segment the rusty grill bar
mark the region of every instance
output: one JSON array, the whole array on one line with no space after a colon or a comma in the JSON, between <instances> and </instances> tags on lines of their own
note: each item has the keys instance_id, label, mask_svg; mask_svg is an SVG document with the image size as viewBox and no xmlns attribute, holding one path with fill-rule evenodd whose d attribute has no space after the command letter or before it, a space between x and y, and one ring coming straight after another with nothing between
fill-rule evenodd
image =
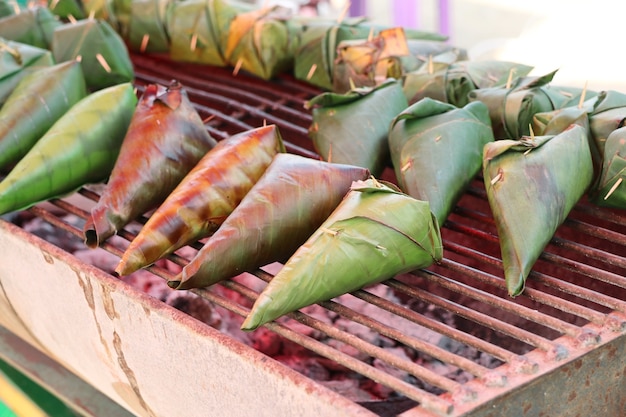
<instances>
[{"instance_id":1,"label":"rusty grill bar","mask_svg":"<svg viewBox=\"0 0 626 417\"><path fill-rule=\"evenodd\" d=\"M439 265L399 276L384 283L396 297L389 300L368 289L353 292L352 296L392 315L394 320L382 322L334 300L321 303L322 307L354 322L365 326L415 352L415 358L427 357L450 365L473 376L468 382L461 382L423 366L419 361L402 358L349 332L300 312L289 314L290 321L267 324L268 329L360 375L390 388L403 402L401 412L407 416L430 416L488 415L489 407L512 407L517 403L508 395L534 382L539 383L555 370L617 341L622 347L626 327L626 216L623 212L598 208L582 200L558 231L531 274L524 294L514 299L506 295L497 236L481 179L477 178L443 227L444 259ZM286 76L269 83L241 74L234 77L225 69L173 63L163 57L133 55L139 91L148 83L166 83L174 76L184 85L212 135L218 139L267 123L277 124L290 152L317 158L306 135L311 118L303 103L320 91ZM58 209L36 206L29 210L35 215L81 239L82 229L63 220L63 213L74 214L84 221L89 213L64 199L51 201ZM413 336L405 329L425 328L464 347L469 347L480 353L471 358L462 356L449 349ZM364 362L289 326L294 320L366 354L369 359ZM192 291L203 298L243 317L248 313L248 308L226 297L213 287ZM231 280L218 284L253 301L259 293L236 281ZM410 374L410 380L402 380L371 363L375 359ZM453 317L454 325L440 321L424 313L437 308ZM120 257L125 248L107 241L102 248ZM78 192L88 201L96 201L99 195L86 187ZM149 270L160 277L172 278L167 270L152 265ZM271 273L260 270L252 273L261 280L270 281ZM390 409L362 403L382 415L388 415ZM173 254L169 259L182 266L190 260ZM496 366L485 366L479 354L487 355ZM119 234L129 241L135 236L128 228ZM611 365L607 363L598 380L609 374ZM618 362L618 370L625 366L623 356ZM394 178L389 168L383 177ZM533 406L522 411L532 416Z\"/></svg>"}]
</instances>

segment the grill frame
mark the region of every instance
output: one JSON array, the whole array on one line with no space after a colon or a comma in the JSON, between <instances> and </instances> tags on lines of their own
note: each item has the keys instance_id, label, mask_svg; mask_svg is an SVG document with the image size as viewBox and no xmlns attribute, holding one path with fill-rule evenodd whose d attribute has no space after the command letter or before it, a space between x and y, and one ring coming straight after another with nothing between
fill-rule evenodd
<instances>
[{"instance_id":1,"label":"grill frame","mask_svg":"<svg viewBox=\"0 0 626 417\"><path fill-rule=\"evenodd\" d=\"M626 306L626 246L626 216L618 211L596 208L583 200L578 204L542 256L522 296L512 299L505 295L497 237L481 181L478 177L442 229L445 252L442 264L385 282L394 293L449 311L469 324L482 325L486 338L443 324L367 290L356 291L353 296L458 342L473 347L501 360L504 364L492 370L386 325L332 300L320 306L365 325L406 346L475 374L476 378L461 384L412 362L398 358L346 332L297 311L288 317L412 374L414 378L443 390L439 396L400 380L298 332L283 323L271 323L265 327L364 376L383 383L411 400L402 404L403 416L442 415L450 416L502 414L504 409L527 415L541 415L549 406L551 415L591 414L595 410L624 412ZM167 83L173 74L184 85L212 135L218 139L266 123L278 124L289 152L317 158L305 133L312 118L303 108L305 100L320 92L286 75L268 83L240 73L236 78L226 69L176 63L159 56L132 55L136 68L138 89L151 82ZM338 415L372 415L368 408L381 415L391 415L392 401L360 405L341 396L244 346L210 330L206 336L218 341L216 349L239 352L244 363L253 357L259 371L265 372L270 387L290 381L296 386L294 395L302 395L312 404L330 403ZM18 239L13 245L30 252L27 256L36 258L39 253L53 253L54 258L88 280L124 294L124 305L140 304L167 317L167 325L205 334L207 330L164 305L124 287L122 283L4 221L0 232ZM70 213L84 220L88 214L85 208L99 197L87 187L68 199L60 199L29 209L32 214L79 238L82 229L65 221L61 215ZM122 397L94 375L75 369L77 374L135 412L162 415L142 399L137 385L133 401ZM14 306L27 302L18 295L9 296L12 285L9 281L20 269L0 267L0 280L5 296L1 299L17 318L25 314ZM72 369L72 358L52 350L24 320L22 326L4 322L9 329L35 336L31 342ZM248 309L207 288L192 292L243 317ZM220 284L253 300L257 293L235 281ZM105 242L103 248L119 257L123 250L118 243ZM148 270L164 278L171 278L167 270L154 266ZM263 270L253 274L266 282L272 276ZM134 234L127 229L119 233L122 238L130 241ZM272 387L263 407L276 401ZM93 316L99 328L109 315ZM235 395L247 404L245 386ZM508 349L512 339L519 342L518 353ZM174 255L169 259L182 265L189 260ZM114 314L106 325L116 329ZM394 179L389 168L382 178ZM33 282L45 288L48 284L40 279ZM492 311L502 311L502 317L492 317ZM109 364L112 368L125 368L118 362ZM13 248L5 247L1 252L10 254ZM590 262L580 263L575 257L582 257ZM290 415L301 415L299 410L290 410ZM121 380L130 378L122 369ZM580 393L580 381L584 381L584 393ZM76 203L76 197L83 199L84 206ZM16 258L5 255L4 263ZM610 360L615 366L602 365Z\"/></svg>"}]
</instances>

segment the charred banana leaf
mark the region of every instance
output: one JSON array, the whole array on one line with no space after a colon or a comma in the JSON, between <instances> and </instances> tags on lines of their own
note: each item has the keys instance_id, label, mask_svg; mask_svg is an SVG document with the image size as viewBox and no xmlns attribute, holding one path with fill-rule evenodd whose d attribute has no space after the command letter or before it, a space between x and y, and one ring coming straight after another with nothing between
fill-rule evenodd
<instances>
[{"instance_id":1,"label":"charred banana leaf","mask_svg":"<svg viewBox=\"0 0 626 417\"><path fill-rule=\"evenodd\" d=\"M439 227L436 219L430 210L428 202L417 200L401 192L392 185L371 179L364 181L356 181L339 205L324 222L289 259L260 295L242 326L243 330L252 330L285 314L315 303L333 298L388 279L397 274L427 267L442 259L442 244Z\"/></svg>"},{"instance_id":2,"label":"charred banana leaf","mask_svg":"<svg viewBox=\"0 0 626 417\"><path fill-rule=\"evenodd\" d=\"M16 165L0 184L0 213L5 213L26 208L42 201L68 194L87 184L102 181L109 175L114 164L137 101L133 87L129 82L98 91L87 96L77 103L57 121Z\"/></svg>"},{"instance_id":3,"label":"charred banana leaf","mask_svg":"<svg viewBox=\"0 0 626 417\"><path fill-rule=\"evenodd\" d=\"M96 247L140 215L159 206L207 152L218 143L208 133L199 115L189 100L186 92L180 83L174 81L168 86L153 84L147 86L133 114L132 119L107 185L98 202L92 209L90 217L84 227L85 241L88 247Z\"/></svg>"},{"instance_id":4,"label":"charred banana leaf","mask_svg":"<svg viewBox=\"0 0 626 417\"><path fill-rule=\"evenodd\" d=\"M87 85L91 90L96 90L121 83L130 82L134 79L134 72L132 63L125 44L122 38L106 21L98 19L85 19L73 24L67 24L57 28L54 32L52 44L52 52L56 62L61 62L79 59L81 64Z\"/></svg>"},{"instance_id":5,"label":"charred banana leaf","mask_svg":"<svg viewBox=\"0 0 626 417\"><path fill-rule=\"evenodd\" d=\"M353 181L365 179L369 174L366 169L347 165L329 163L291 154L278 154L263 175L220 227L207 241L197 255L169 285L179 289L205 287L247 271L251 271L275 261L285 261L314 232L338 205L349 189Z\"/></svg>"},{"instance_id":6,"label":"charred banana leaf","mask_svg":"<svg viewBox=\"0 0 626 417\"><path fill-rule=\"evenodd\" d=\"M411 106L397 116L391 124L389 139L391 158L399 185L402 190L416 199L428 201L438 223L442 225L474 177L480 172L482 165L482 153L484 145L494 140L488 109L483 103L477 102L469 103L463 108L458 108L453 105L428 98L424 98Z\"/></svg>"},{"instance_id":7,"label":"charred banana leaf","mask_svg":"<svg viewBox=\"0 0 626 417\"><path fill-rule=\"evenodd\" d=\"M389 161L389 147L387 138L391 121L401 112L407 108L408 104L399 81L390 79L374 88L357 88L345 94L327 92L319 95L307 102L305 106L312 109L313 122L309 129L309 135L317 152L325 161L365 167L375 176L379 176Z\"/></svg>"},{"instance_id":8,"label":"charred banana leaf","mask_svg":"<svg viewBox=\"0 0 626 417\"><path fill-rule=\"evenodd\" d=\"M489 143L484 148L483 173L487 196L499 235L506 287L510 296L516 296L523 292L526 280L535 263L559 226L565 219L573 207L590 187L593 177L593 164L589 144L588 129L578 124L573 124L559 135L523 137L519 140L502 140Z\"/></svg>"},{"instance_id":9,"label":"charred banana leaf","mask_svg":"<svg viewBox=\"0 0 626 417\"><path fill-rule=\"evenodd\" d=\"M463 107L469 103L468 94L472 91L479 89L498 87L504 87L508 79L514 75L518 77L526 76L534 68L519 63L503 61L461 61L449 63L434 58L419 68L404 75L403 80L403 89L410 105L425 97L452 104L458 107Z\"/></svg>"},{"instance_id":10,"label":"charred banana leaf","mask_svg":"<svg viewBox=\"0 0 626 417\"><path fill-rule=\"evenodd\" d=\"M53 66L41 68L25 76L16 87L8 98L4 106L0 107L0 170L4 170L18 162L60 117L88 94L80 65L77 61L70 61Z\"/></svg>"},{"instance_id":11,"label":"charred banana leaf","mask_svg":"<svg viewBox=\"0 0 626 417\"><path fill-rule=\"evenodd\" d=\"M172 253L180 247L207 236L214 232L232 212L264 172L277 153L285 151L281 136L278 129L274 124L240 133L221 141L204 156L152 215L126 250L116 270L119 275L126 275L146 266Z\"/></svg>"},{"instance_id":12,"label":"charred banana leaf","mask_svg":"<svg viewBox=\"0 0 626 417\"><path fill-rule=\"evenodd\" d=\"M48 67L54 65L54 60L50 51L29 45L11 41L0 38L0 105L2 105L15 88L22 78L31 72L44 67Z\"/></svg>"}]
</instances>

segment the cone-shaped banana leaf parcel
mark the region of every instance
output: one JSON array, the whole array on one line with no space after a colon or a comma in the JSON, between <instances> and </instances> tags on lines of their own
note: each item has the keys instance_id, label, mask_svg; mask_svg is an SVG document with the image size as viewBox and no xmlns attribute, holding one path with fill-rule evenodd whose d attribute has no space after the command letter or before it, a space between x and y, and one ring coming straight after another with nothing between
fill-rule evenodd
<instances>
[{"instance_id":1,"label":"cone-shaped banana leaf parcel","mask_svg":"<svg viewBox=\"0 0 626 417\"><path fill-rule=\"evenodd\" d=\"M392 122L389 135L389 143L392 161L399 186L403 191L417 199L428 201L430 206L440 225L442 225L474 177L480 172L482 165L482 154L484 145L494 140L488 109L483 103L477 102L470 103L460 109L453 105L428 98L424 98L400 113Z\"/></svg>"},{"instance_id":2,"label":"cone-shaped banana leaf parcel","mask_svg":"<svg viewBox=\"0 0 626 417\"><path fill-rule=\"evenodd\" d=\"M80 0L48 0L47 5L48 9L55 15L61 18L66 19L73 18L78 20L83 19L87 17L83 8L82 1Z\"/></svg>"},{"instance_id":3,"label":"cone-shaped banana leaf parcel","mask_svg":"<svg viewBox=\"0 0 626 417\"><path fill-rule=\"evenodd\" d=\"M589 93L582 88L553 86L549 85L557 71L542 76L536 77L532 76L516 78L509 86L478 89L469 93L470 101L480 101L486 104L489 109L495 139L517 139L530 134L530 129L535 113L547 112L577 104L581 95L586 93L589 98Z\"/></svg>"},{"instance_id":4,"label":"cone-shaped banana leaf parcel","mask_svg":"<svg viewBox=\"0 0 626 417\"><path fill-rule=\"evenodd\" d=\"M222 140L204 156L152 215L126 250L116 270L119 275L126 275L151 264L157 260L163 258L183 246L213 233L232 212L264 172L276 154L285 150L279 130L274 124L246 131Z\"/></svg>"},{"instance_id":5,"label":"cone-shaped banana leaf parcel","mask_svg":"<svg viewBox=\"0 0 626 417\"><path fill-rule=\"evenodd\" d=\"M199 115L191 103L182 85L175 80L168 86L153 84L147 86L137 106L108 182L84 227L85 241L88 247L96 247L140 215L159 206L207 152L217 144L216 140L210 136Z\"/></svg>"},{"instance_id":6,"label":"cone-shaped banana leaf parcel","mask_svg":"<svg viewBox=\"0 0 626 417\"><path fill-rule=\"evenodd\" d=\"M22 78L32 71L40 68L54 65L54 60L51 52L45 49L34 47L29 45L0 38L0 105L2 105L15 88Z\"/></svg>"},{"instance_id":7,"label":"cone-shaped banana leaf parcel","mask_svg":"<svg viewBox=\"0 0 626 417\"><path fill-rule=\"evenodd\" d=\"M19 161L56 121L74 105L88 94L81 67L77 61L69 61L49 67L43 67L25 76L16 87L5 103L0 109L0 171L5 170L11 165Z\"/></svg>"},{"instance_id":8,"label":"cone-shaped banana leaf parcel","mask_svg":"<svg viewBox=\"0 0 626 417\"><path fill-rule=\"evenodd\" d=\"M130 20L128 36L128 40L129 48L135 51L150 53L167 53L170 49L170 40L166 24L168 11L173 7L174 0L134 0L131 4Z\"/></svg>"},{"instance_id":9,"label":"cone-shaped banana leaf parcel","mask_svg":"<svg viewBox=\"0 0 626 417\"><path fill-rule=\"evenodd\" d=\"M538 258L572 208L589 188L593 178L593 166L589 142L588 126L574 124L558 135L523 137L519 140L502 140L488 143L484 148L483 173L488 200L493 214L500 241L502 259L507 290L512 297L518 295L523 291L526 279Z\"/></svg>"},{"instance_id":10,"label":"cone-shaped banana leaf parcel","mask_svg":"<svg viewBox=\"0 0 626 417\"><path fill-rule=\"evenodd\" d=\"M95 92L82 99L60 118L15 166L0 184L0 213L5 213L26 208L42 201L57 197L74 191L85 184L102 181L110 174L126 132L137 101L133 87L129 82Z\"/></svg>"},{"instance_id":11,"label":"cone-shaped banana leaf parcel","mask_svg":"<svg viewBox=\"0 0 626 417\"><path fill-rule=\"evenodd\" d=\"M17 0L0 0L0 18L13 15L20 11L21 7Z\"/></svg>"},{"instance_id":12,"label":"cone-shaped banana leaf parcel","mask_svg":"<svg viewBox=\"0 0 626 417\"><path fill-rule=\"evenodd\" d=\"M443 251L439 226L427 202L415 199L403 193L394 186L371 178L365 181L355 181L347 195L325 221L289 259L261 293L242 326L246 331L254 329L285 314L315 303L333 298L388 279L398 274L429 266L442 259Z\"/></svg>"},{"instance_id":13,"label":"cone-shaped banana leaf parcel","mask_svg":"<svg viewBox=\"0 0 626 417\"><path fill-rule=\"evenodd\" d=\"M510 77L514 75L518 77L526 76L534 67L513 62L489 60L485 61L469 61L465 60L451 63L436 62L422 66L416 70L406 73L403 77L403 89L410 105L426 97L452 104L458 107L464 107L469 101L468 95L470 91L486 88L501 87L505 86Z\"/></svg>"},{"instance_id":14,"label":"cone-shaped banana leaf parcel","mask_svg":"<svg viewBox=\"0 0 626 417\"><path fill-rule=\"evenodd\" d=\"M24 9L20 13L5 17L0 20L0 37L44 49L50 49L54 32L56 28L64 24L46 7L40 6L35 6Z\"/></svg>"},{"instance_id":15,"label":"cone-shaped banana leaf parcel","mask_svg":"<svg viewBox=\"0 0 626 417\"><path fill-rule=\"evenodd\" d=\"M317 152L325 161L365 167L375 176L379 176L389 161L389 147L387 138L391 121L402 111L409 107L399 81L390 79L376 87L357 88L345 94L327 92L314 97L305 104L306 108L312 108L312 124L309 129L309 135Z\"/></svg>"},{"instance_id":16,"label":"cone-shaped banana leaf parcel","mask_svg":"<svg viewBox=\"0 0 626 417\"><path fill-rule=\"evenodd\" d=\"M225 54L231 22L240 13L251 11L253 6L243 3L221 0L187 0L182 2L172 1L168 14L166 26L171 40L170 58L176 61L185 61L223 67L229 65Z\"/></svg>"},{"instance_id":17,"label":"cone-shaped banana leaf parcel","mask_svg":"<svg viewBox=\"0 0 626 417\"><path fill-rule=\"evenodd\" d=\"M353 181L365 179L370 175L366 168L325 162L291 154L281 153L276 156L263 175L220 227L206 242L197 255L169 285L181 289L207 286L247 271L250 271L276 261L284 262L324 221L339 204L350 188Z\"/></svg>"},{"instance_id":18,"label":"cone-shaped banana leaf parcel","mask_svg":"<svg viewBox=\"0 0 626 417\"><path fill-rule=\"evenodd\" d=\"M300 20L294 19L290 9L279 6L274 6L237 14L230 24L226 48L224 52L226 60L233 66L266 80L270 79L279 74L291 70L293 66L295 53L299 45L301 26Z\"/></svg>"},{"instance_id":19,"label":"cone-shaped banana leaf parcel","mask_svg":"<svg viewBox=\"0 0 626 417\"><path fill-rule=\"evenodd\" d=\"M121 36L104 20L92 19L85 19L73 24L66 24L59 27L54 31L52 43L52 50L55 61L60 62L79 59L81 64L87 85L90 89L95 90L122 83L131 82L134 78L134 71L126 45Z\"/></svg>"}]
</instances>

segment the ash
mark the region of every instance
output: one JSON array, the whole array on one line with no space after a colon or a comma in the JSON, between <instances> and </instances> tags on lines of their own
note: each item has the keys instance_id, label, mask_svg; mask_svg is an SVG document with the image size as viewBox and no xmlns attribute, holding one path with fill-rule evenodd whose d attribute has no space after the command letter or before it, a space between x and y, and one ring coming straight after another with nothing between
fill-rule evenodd
<instances>
[{"instance_id":1,"label":"ash","mask_svg":"<svg viewBox=\"0 0 626 417\"><path fill-rule=\"evenodd\" d=\"M164 279L146 270L140 270L121 279L129 285L177 309L286 365L300 373L383 416L397 414L416 405L412 400L404 398L389 388L352 371L332 360L321 356L263 327L251 332L245 332L239 329L244 318L189 291L169 289ZM330 324L403 359L414 362L446 378L462 383L474 378L469 373L402 344L375 331L318 305L314 305L300 310L320 322ZM355 311L398 330L403 334L446 350L492 369L501 364L498 360L427 328L408 321L348 294L333 300ZM101 248L89 249L78 236L55 227L26 211L1 217L73 255L82 261L113 275L120 258ZM442 390L416 378L405 371L397 369L378 359L370 357L353 346L331 338L319 331L284 316L278 322L301 334L325 343L338 351L367 363L395 377L434 394L442 394ZM460 326L454 313L414 300L403 300L395 295L391 289L383 284L367 288L368 292L418 312L429 318L455 328ZM253 302L240 294L217 284L209 290L250 309ZM245 273L232 279L258 292L267 284L254 275ZM60 219L82 231L83 219L65 213ZM168 260L163 260L156 264L174 274L180 273L181 267ZM176 253L189 260L197 250L185 246ZM125 248L129 242L117 236L109 240L114 246ZM276 273L281 264L274 264L264 268L265 272Z\"/></svg>"}]
</instances>

